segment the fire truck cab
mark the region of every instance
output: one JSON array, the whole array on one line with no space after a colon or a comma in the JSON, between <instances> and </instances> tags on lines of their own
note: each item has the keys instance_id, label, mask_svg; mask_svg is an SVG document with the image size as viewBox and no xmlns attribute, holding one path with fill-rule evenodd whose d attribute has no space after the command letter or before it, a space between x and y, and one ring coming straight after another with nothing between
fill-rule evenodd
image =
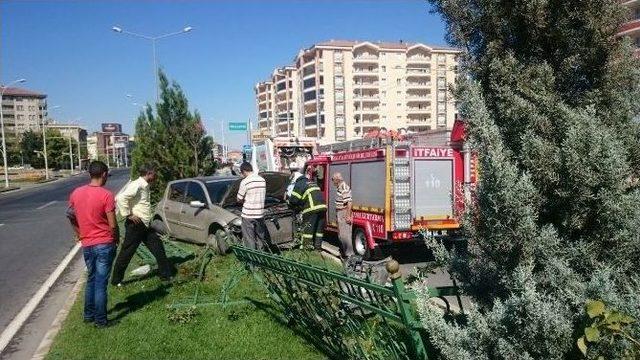
<instances>
[{"instance_id":1,"label":"fire truck cab","mask_svg":"<svg viewBox=\"0 0 640 360\"><path fill-rule=\"evenodd\" d=\"M338 233L335 203L336 189L330 181L334 173L340 172L352 191L353 232L352 237L354 251L365 258L380 256L382 247L404 242L423 240L421 233L425 232L435 236L454 237L460 228L460 218L471 187L475 179L470 153L464 142L464 130L462 122L456 121L452 130L437 130L411 135L404 139L379 138L375 139L361 139L321 146L319 155L308 161L306 166L312 170L312 175L324 193L328 207L325 231Z\"/></svg>"}]
</instances>

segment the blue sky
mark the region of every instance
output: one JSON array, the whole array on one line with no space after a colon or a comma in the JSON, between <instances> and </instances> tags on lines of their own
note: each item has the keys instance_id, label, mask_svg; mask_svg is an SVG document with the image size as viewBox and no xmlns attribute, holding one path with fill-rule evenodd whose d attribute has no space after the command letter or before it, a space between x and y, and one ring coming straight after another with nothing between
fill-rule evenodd
<instances>
[{"instance_id":1,"label":"blue sky","mask_svg":"<svg viewBox=\"0 0 640 360\"><path fill-rule=\"evenodd\" d=\"M126 131L132 132L134 120L139 110L131 102L152 102L155 96L151 44L146 41L116 33L110 30L114 24L133 32L158 35L179 30L188 25L194 28L193 32L158 42L158 60L169 76L180 84L189 98L192 109L199 109L209 133L220 139L221 121L245 121L256 117L253 87L256 82L266 79L275 67L289 64L299 50L328 39L343 39L396 41L400 39L438 45L444 45L444 26L438 15L429 14L429 6L424 0L370 1L239 1L48 1L0 1L0 76L3 83L19 78L27 78L24 87L48 94L49 106L61 105L51 116L62 121L77 121L93 132L103 122L121 122ZM235 147L242 145L245 134L226 134L230 144ZM130 93L134 100L125 97Z\"/></svg>"}]
</instances>

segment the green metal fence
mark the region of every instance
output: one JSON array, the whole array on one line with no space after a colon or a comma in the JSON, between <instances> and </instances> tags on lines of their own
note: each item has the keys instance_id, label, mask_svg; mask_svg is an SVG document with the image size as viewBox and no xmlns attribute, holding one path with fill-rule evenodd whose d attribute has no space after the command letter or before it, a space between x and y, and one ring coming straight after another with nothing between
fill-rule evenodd
<instances>
[{"instance_id":1,"label":"green metal fence","mask_svg":"<svg viewBox=\"0 0 640 360\"><path fill-rule=\"evenodd\" d=\"M419 323L411 303L416 295L406 289L400 275L398 262L392 260L385 265L390 275L390 286L383 286L345 275L341 273L280 256L251 249L234 244L231 249L239 261L243 262L266 287L270 295L287 323L332 358L341 359L428 359L428 352L423 340L424 332ZM454 287L429 288L429 295L435 297L457 295Z\"/></svg>"}]
</instances>

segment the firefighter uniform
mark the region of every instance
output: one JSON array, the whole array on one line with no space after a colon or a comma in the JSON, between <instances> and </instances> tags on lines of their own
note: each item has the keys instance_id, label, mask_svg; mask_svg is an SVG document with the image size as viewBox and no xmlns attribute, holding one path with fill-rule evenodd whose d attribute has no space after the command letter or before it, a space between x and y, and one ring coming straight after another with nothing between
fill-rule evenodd
<instances>
[{"instance_id":1,"label":"firefighter uniform","mask_svg":"<svg viewBox=\"0 0 640 360\"><path fill-rule=\"evenodd\" d=\"M327 207L324 201L323 195L320 189L316 183L308 180L305 176L300 176L296 181L289 199L289 203L291 207L302 215L302 236L303 240L311 242L316 250L320 250L324 235L325 215Z\"/></svg>"}]
</instances>

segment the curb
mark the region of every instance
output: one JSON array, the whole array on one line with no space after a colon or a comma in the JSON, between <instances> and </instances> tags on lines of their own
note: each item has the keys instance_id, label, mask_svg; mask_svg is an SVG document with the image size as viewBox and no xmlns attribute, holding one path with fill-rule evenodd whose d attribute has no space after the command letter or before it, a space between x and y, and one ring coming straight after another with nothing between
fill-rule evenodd
<instances>
[{"instance_id":1,"label":"curb","mask_svg":"<svg viewBox=\"0 0 640 360\"><path fill-rule=\"evenodd\" d=\"M0 193L3 193L15 191L20 189L20 187L7 187L9 188L4 188L0 189Z\"/></svg>"},{"instance_id":2,"label":"curb","mask_svg":"<svg viewBox=\"0 0 640 360\"><path fill-rule=\"evenodd\" d=\"M76 300L86 280L86 276L81 276L73 287L64 304L57 314L49 329L40 343L31 360L43 360L49 352L55 338L61 329L64 322L68 316L72 307Z\"/></svg>"},{"instance_id":3,"label":"curb","mask_svg":"<svg viewBox=\"0 0 640 360\"><path fill-rule=\"evenodd\" d=\"M28 319L39 304L75 256L80 248L80 244L77 242L65 257L37 291L29 300L3 331L0 335L0 353L5 350L6 347Z\"/></svg>"}]
</instances>

